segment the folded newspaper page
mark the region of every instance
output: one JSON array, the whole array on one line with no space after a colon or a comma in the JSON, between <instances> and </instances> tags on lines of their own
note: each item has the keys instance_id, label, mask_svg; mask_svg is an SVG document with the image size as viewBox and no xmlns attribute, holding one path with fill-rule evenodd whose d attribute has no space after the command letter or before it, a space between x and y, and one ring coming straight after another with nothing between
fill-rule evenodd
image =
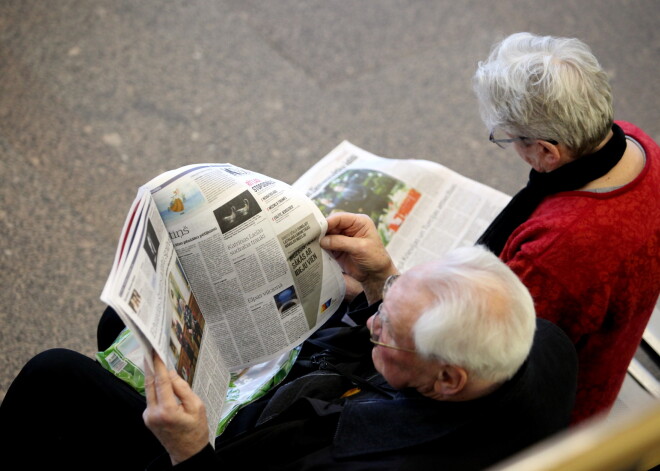
<instances>
[{"instance_id":1,"label":"folded newspaper page","mask_svg":"<svg viewBox=\"0 0 660 471\"><path fill-rule=\"evenodd\" d=\"M139 344L147 352L154 350L171 368L175 368L206 404L212 439L222 416L229 383L244 370L256 365L271 378L291 357L292 352L336 311L343 299L345 287L340 266L318 245L327 228L326 219L312 201L299 191L280 181L228 164L202 164L188 166L162 174L141 187L126 219L110 275L100 298L115 309L132 334L124 349L131 352L131 342ZM145 368L151 368L151 354L144 354ZM262 364L274 361L274 368L264 369ZM121 354L121 362L127 363L131 357ZM120 358L118 348L110 362Z\"/></svg>"},{"instance_id":2,"label":"folded newspaper page","mask_svg":"<svg viewBox=\"0 0 660 471\"><path fill-rule=\"evenodd\" d=\"M396 265L402 271L434 258L455 247L473 244L510 199L508 195L464 176L438 163L416 159L391 159L374 155L345 140L297 180L293 186L308 195L326 216L335 212L343 211L368 214L375 223L381 237Z\"/></svg>"}]
</instances>

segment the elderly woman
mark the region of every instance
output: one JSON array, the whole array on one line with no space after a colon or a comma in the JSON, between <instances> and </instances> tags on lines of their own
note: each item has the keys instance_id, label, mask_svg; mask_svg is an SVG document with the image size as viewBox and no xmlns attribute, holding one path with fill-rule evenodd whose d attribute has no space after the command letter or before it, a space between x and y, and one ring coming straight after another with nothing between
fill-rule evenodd
<instances>
[{"instance_id":1,"label":"elderly woman","mask_svg":"<svg viewBox=\"0 0 660 471\"><path fill-rule=\"evenodd\" d=\"M612 408L660 291L660 147L634 124L613 121L611 88L606 75L587 45L576 39L538 36L519 32L508 37L495 46L487 60L479 64L474 79L474 88L479 101L482 118L490 132L490 141L502 148L511 147L532 167L527 185L512 200L481 237L479 243L485 244L516 272L533 294L538 315L559 325L574 342L579 356L578 394L572 419L574 423Z\"/></svg>"}]
</instances>

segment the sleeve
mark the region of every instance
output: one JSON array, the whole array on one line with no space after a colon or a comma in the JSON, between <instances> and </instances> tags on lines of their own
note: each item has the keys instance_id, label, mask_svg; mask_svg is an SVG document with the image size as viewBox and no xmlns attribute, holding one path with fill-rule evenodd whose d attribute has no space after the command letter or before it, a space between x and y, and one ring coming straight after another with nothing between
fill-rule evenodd
<instances>
[{"instance_id":1,"label":"sleeve","mask_svg":"<svg viewBox=\"0 0 660 471\"><path fill-rule=\"evenodd\" d=\"M368 318L372 316L377 310L381 302L381 300L371 305L369 305L367 301L366 296L362 291L349 305L347 311L344 317L344 322L351 323L357 326L365 326Z\"/></svg>"},{"instance_id":2,"label":"sleeve","mask_svg":"<svg viewBox=\"0 0 660 471\"><path fill-rule=\"evenodd\" d=\"M186 471L214 471L220 469L220 462L216 455L212 446L209 444L198 453L187 460L172 467L169 455L165 453L149 464L145 471L159 471L163 470Z\"/></svg>"}]
</instances>

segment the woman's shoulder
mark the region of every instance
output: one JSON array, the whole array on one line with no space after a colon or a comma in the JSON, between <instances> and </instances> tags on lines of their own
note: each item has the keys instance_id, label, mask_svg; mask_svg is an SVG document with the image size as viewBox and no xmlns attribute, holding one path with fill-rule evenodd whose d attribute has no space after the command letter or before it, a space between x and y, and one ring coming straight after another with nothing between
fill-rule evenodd
<instances>
[{"instance_id":1,"label":"woman's shoulder","mask_svg":"<svg viewBox=\"0 0 660 471\"><path fill-rule=\"evenodd\" d=\"M652 156L660 156L660 146L646 132L636 125L632 123L624 121L615 121L615 123L621 127L626 135L627 136L632 138L639 142L646 153Z\"/></svg>"},{"instance_id":2,"label":"woman's shoulder","mask_svg":"<svg viewBox=\"0 0 660 471\"><path fill-rule=\"evenodd\" d=\"M652 235L660 230L660 206L650 207L646 198L611 198L607 199L589 198L567 195L558 195L549 198L541 204L528 220L523 223L513 232L506 245L504 251L510 259L523 253L532 259L566 257L567 261L593 257L595 252L599 252L598 259L621 257L654 239Z\"/></svg>"}]
</instances>

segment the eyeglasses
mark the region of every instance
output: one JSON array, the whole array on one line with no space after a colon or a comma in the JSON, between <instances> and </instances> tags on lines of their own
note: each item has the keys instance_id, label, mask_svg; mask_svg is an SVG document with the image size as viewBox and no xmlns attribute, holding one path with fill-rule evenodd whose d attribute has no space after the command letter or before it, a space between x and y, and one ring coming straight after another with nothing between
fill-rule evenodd
<instances>
[{"instance_id":1,"label":"eyeglasses","mask_svg":"<svg viewBox=\"0 0 660 471\"><path fill-rule=\"evenodd\" d=\"M389 289L394 282L401 275L392 275L387 278L384 285L381 304L379 306L375 314L373 315L370 334L370 340L373 344L387 348L412 353L416 353L415 349L410 349L391 344L381 342L380 338L383 328L383 324L387 323L387 317L382 311L386 294Z\"/></svg>"},{"instance_id":2,"label":"eyeglasses","mask_svg":"<svg viewBox=\"0 0 660 471\"><path fill-rule=\"evenodd\" d=\"M540 140L548 142L554 145L558 145L557 141L550 139L541 139L533 138L522 136L510 138L511 137L503 137L505 134L501 131L495 130L490 133L489 137L489 141L495 144L500 148L505 149L511 143L519 141L536 140Z\"/></svg>"}]
</instances>

